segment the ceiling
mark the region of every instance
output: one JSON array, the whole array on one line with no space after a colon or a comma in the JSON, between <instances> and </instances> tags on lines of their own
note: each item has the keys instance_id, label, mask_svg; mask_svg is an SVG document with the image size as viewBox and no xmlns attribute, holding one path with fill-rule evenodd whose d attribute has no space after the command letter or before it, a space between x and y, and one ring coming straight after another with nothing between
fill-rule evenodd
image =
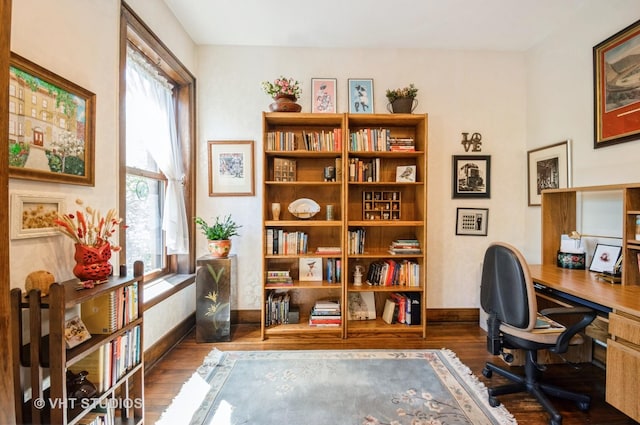
<instances>
[{"instance_id":1,"label":"ceiling","mask_svg":"<svg viewBox=\"0 0 640 425\"><path fill-rule=\"evenodd\" d=\"M164 0L197 45L227 45L350 48L420 48L519 51L527 50L559 28L580 10L589 0L326 0L319 1L302 0Z\"/></svg>"}]
</instances>

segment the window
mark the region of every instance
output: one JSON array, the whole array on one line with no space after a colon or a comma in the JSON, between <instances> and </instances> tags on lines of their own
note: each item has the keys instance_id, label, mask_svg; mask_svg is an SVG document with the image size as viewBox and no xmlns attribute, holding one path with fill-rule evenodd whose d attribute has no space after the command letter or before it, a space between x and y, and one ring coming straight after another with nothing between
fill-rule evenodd
<instances>
[{"instance_id":1,"label":"window","mask_svg":"<svg viewBox=\"0 0 640 425\"><path fill-rule=\"evenodd\" d=\"M194 128L194 93L195 79L137 17L123 3L121 24L127 37L121 41L122 86L120 146L120 213L125 225L120 234L121 262L129 267L137 260L144 261L146 281L170 273L193 273L195 266L192 237L193 225L187 217L193 217L194 182Z\"/></svg>"}]
</instances>

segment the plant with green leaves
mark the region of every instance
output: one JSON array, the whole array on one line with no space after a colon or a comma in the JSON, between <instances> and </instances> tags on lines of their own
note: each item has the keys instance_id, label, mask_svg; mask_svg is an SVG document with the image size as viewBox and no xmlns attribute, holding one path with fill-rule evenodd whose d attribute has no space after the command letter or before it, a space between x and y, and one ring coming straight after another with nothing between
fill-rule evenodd
<instances>
[{"instance_id":1,"label":"plant with green leaves","mask_svg":"<svg viewBox=\"0 0 640 425\"><path fill-rule=\"evenodd\" d=\"M387 89L386 92L386 96L390 103L400 98L409 98L414 99L417 95L418 90L412 82L409 86L403 88L393 89L395 90Z\"/></svg>"},{"instance_id":2,"label":"plant with green leaves","mask_svg":"<svg viewBox=\"0 0 640 425\"><path fill-rule=\"evenodd\" d=\"M231 219L231 215L227 215L222 220L219 215L215 219L215 223L212 225L207 224L205 220L200 217L195 217L195 223L200 226L202 232L208 240L227 240L234 236L238 236L238 230L241 226Z\"/></svg>"}]
</instances>

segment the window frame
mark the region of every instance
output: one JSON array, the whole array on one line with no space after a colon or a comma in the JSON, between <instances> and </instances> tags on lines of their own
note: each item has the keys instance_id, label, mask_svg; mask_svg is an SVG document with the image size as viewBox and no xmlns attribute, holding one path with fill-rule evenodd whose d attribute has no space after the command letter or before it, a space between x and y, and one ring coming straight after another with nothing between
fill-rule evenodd
<instances>
[{"instance_id":1,"label":"window frame","mask_svg":"<svg viewBox=\"0 0 640 425\"><path fill-rule=\"evenodd\" d=\"M157 64L163 74L175 85L174 94L176 101L177 132L182 145L182 159L185 176L184 180L185 190L185 205L187 217L194 217L195 210L195 78L127 4L123 2L121 7L120 48L119 133L119 212L121 217L126 217L126 187L125 183L127 173L126 158L126 117L125 104L126 84L125 80L126 70L126 52L128 43L132 43L138 51ZM190 220L189 229L189 254L181 255L166 255L166 269L146 274L144 280L148 284L155 279L173 274L192 274L195 270L195 257L194 224ZM120 264L126 264L126 236L124 223L120 228L119 238L123 249L120 253Z\"/></svg>"}]
</instances>

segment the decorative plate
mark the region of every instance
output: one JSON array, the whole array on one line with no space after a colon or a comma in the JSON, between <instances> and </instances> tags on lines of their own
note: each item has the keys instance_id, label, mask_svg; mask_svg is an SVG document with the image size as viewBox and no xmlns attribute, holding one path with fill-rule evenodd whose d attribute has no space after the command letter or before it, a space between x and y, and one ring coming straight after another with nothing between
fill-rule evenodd
<instances>
[{"instance_id":1,"label":"decorative plate","mask_svg":"<svg viewBox=\"0 0 640 425\"><path fill-rule=\"evenodd\" d=\"M306 198L300 198L290 203L288 207L288 211L296 217L303 219L307 219L312 217L317 214L320 210L320 206L314 200Z\"/></svg>"}]
</instances>

